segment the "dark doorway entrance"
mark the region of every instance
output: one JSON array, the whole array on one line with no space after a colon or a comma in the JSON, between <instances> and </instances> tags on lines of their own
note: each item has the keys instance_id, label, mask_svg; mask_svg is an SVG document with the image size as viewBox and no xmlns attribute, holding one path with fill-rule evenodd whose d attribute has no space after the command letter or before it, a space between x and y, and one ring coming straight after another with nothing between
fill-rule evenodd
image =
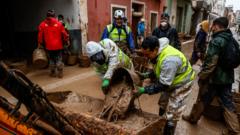
<instances>
[{"instance_id":1,"label":"dark doorway entrance","mask_svg":"<svg viewBox=\"0 0 240 135\"><path fill-rule=\"evenodd\" d=\"M135 42L136 40L137 42L137 25L141 18L144 18L144 3L137 3L133 2L132 5L132 10L133 8L132 15L132 28L131 26L133 34ZM135 44L136 46L136 41Z\"/></svg>"}]
</instances>

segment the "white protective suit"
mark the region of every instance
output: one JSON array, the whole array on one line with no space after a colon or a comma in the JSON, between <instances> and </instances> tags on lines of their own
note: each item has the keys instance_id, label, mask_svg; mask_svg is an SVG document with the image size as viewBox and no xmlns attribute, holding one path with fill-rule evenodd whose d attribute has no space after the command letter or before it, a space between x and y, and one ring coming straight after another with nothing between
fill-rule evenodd
<instances>
[{"instance_id":1,"label":"white protective suit","mask_svg":"<svg viewBox=\"0 0 240 135\"><path fill-rule=\"evenodd\" d=\"M128 69L134 71L134 69L133 64L131 60L127 55L123 53L113 41L109 39L105 39L99 42L99 43L91 41L87 43L86 47L87 55L90 57L97 53L101 51L103 51L106 59L105 60L105 64L101 65L94 63L97 73L99 73L102 79L111 79L112 76L115 69L121 67L127 68Z\"/></svg>"}]
</instances>

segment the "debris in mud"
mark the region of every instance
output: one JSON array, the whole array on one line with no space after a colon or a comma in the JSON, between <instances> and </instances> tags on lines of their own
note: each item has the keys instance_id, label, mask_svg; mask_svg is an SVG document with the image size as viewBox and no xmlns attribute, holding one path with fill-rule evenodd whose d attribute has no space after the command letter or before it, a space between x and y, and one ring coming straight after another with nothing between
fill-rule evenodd
<instances>
[{"instance_id":1,"label":"debris in mud","mask_svg":"<svg viewBox=\"0 0 240 135\"><path fill-rule=\"evenodd\" d=\"M129 108L131 101L133 98L132 90L133 88L126 83L124 79L121 83L112 85L110 90L106 96L105 98L104 105L103 109L101 113L101 117L106 117L108 122L112 120L116 121L120 118L125 118L125 115ZM133 106L132 104L131 106ZM133 105L133 102L132 103Z\"/></svg>"},{"instance_id":2,"label":"debris in mud","mask_svg":"<svg viewBox=\"0 0 240 135\"><path fill-rule=\"evenodd\" d=\"M156 133L156 135L160 135L162 132L165 123L165 119L162 118L157 115L152 114L140 111L135 109L128 112L126 119L119 119L114 122L108 122L105 120L98 117L104 105L104 101L102 100L83 95L81 95L74 93L68 93L68 95L63 94L63 92L58 92L62 94L57 93L51 94L52 98L51 99L58 99L62 101L61 103L53 103L62 113L76 128L84 130L84 133L92 135L93 134L104 135L109 134L136 134L147 135L150 133ZM56 98L54 98L54 94Z\"/></svg>"},{"instance_id":3,"label":"debris in mud","mask_svg":"<svg viewBox=\"0 0 240 135\"><path fill-rule=\"evenodd\" d=\"M115 70L111 79L110 86L108 92L105 97L104 104L102 111L100 115L101 118L104 118L108 121L117 121L118 119L122 119L126 118L127 114L130 110L134 108L134 102L135 96L134 98L132 89L133 90L135 85L139 85L141 82L139 78L135 72L122 68L118 68L120 69Z\"/></svg>"},{"instance_id":4,"label":"debris in mud","mask_svg":"<svg viewBox=\"0 0 240 135\"><path fill-rule=\"evenodd\" d=\"M51 98L59 100L50 100L54 102L54 106L59 109L62 113L76 128L84 131L84 133L91 135L95 134L102 135L110 135L114 134L121 135L119 134L130 135L161 135L166 122L164 118L160 117L157 115L144 112L133 107L134 103L134 97L132 91L135 85L140 87L141 82L137 75L133 72L122 68L118 68L114 73L110 82L110 88L106 97L104 101L102 100L83 95L81 95L74 93L70 93L64 94L63 92L55 93L56 98Z\"/></svg>"}]
</instances>

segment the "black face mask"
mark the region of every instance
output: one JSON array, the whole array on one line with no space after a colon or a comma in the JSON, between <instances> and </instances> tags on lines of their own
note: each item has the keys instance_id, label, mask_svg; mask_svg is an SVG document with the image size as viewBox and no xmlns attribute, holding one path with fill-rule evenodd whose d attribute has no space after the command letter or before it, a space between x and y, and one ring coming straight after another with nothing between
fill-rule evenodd
<instances>
[{"instance_id":1,"label":"black face mask","mask_svg":"<svg viewBox=\"0 0 240 135\"><path fill-rule=\"evenodd\" d=\"M99 52L92 56L91 55L91 59L90 57L91 61L98 63L99 65L103 65L105 62L105 56L102 50L101 52Z\"/></svg>"}]
</instances>

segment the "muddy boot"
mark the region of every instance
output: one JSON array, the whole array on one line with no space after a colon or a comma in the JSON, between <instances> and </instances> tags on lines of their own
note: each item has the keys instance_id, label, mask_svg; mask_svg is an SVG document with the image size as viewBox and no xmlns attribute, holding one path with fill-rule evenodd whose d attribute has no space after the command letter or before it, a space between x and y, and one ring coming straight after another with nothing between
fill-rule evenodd
<instances>
[{"instance_id":1,"label":"muddy boot","mask_svg":"<svg viewBox=\"0 0 240 135\"><path fill-rule=\"evenodd\" d=\"M161 107L159 109L159 116L163 116L163 114L167 111Z\"/></svg>"},{"instance_id":2,"label":"muddy boot","mask_svg":"<svg viewBox=\"0 0 240 135\"><path fill-rule=\"evenodd\" d=\"M57 65L57 74L58 78L62 78L63 76L63 65L64 67L63 63L61 63Z\"/></svg>"},{"instance_id":3,"label":"muddy boot","mask_svg":"<svg viewBox=\"0 0 240 135\"><path fill-rule=\"evenodd\" d=\"M194 105L190 114L191 115L184 115L182 116L183 120L190 122L192 124L197 124L197 123L201 116L204 110L204 104L202 102L198 102L195 104Z\"/></svg>"},{"instance_id":4,"label":"muddy boot","mask_svg":"<svg viewBox=\"0 0 240 135\"><path fill-rule=\"evenodd\" d=\"M165 92L162 92L162 93L159 99L158 103L160 108L159 109L159 116L163 116L163 114L165 114L168 103L169 97L169 93Z\"/></svg>"},{"instance_id":5,"label":"muddy boot","mask_svg":"<svg viewBox=\"0 0 240 135\"><path fill-rule=\"evenodd\" d=\"M229 111L227 108L224 108L224 114L223 112L224 117L228 130L228 134L231 135L240 135L240 130L238 118L237 114L234 112Z\"/></svg>"},{"instance_id":6,"label":"muddy boot","mask_svg":"<svg viewBox=\"0 0 240 135\"><path fill-rule=\"evenodd\" d=\"M167 121L167 122L164 128L164 132L163 135L174 135L175 129L176 124L175 123L171 121Z\"/></svg>"},{"instance_id":7,"label":"muddy boot","mask_svg":"<svg viewBox=\"0 0 240 135\"><path fill-rule=\"evenodd\" d=\"M56 77L56 67L57 66L53 65L48 66L50 67L50 72L49 76L52 77Z\"/></svg>"}]
</instances>

